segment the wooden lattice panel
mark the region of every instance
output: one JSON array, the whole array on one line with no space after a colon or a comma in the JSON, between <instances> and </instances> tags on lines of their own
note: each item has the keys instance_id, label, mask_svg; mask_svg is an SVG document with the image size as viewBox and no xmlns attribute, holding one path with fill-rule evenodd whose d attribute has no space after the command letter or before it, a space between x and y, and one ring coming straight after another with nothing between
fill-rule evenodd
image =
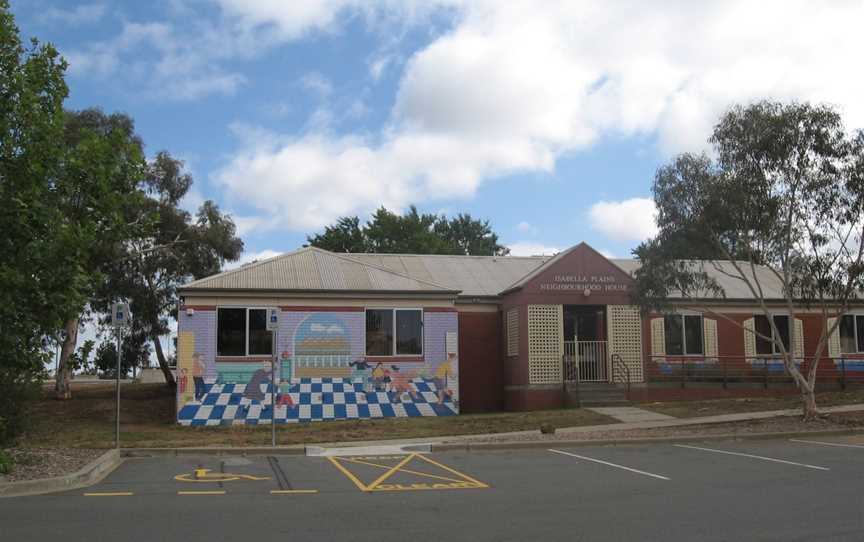
<instances>
[{"instance_id":1,"label":"wooden lattice panel","mask_svg":"<svg viewBox=\"0 0 864 542\"><path fill-rule=\"evenodd\" d=\"M519 319L518 308L513 308L507 311L506 318L507 356L517 356L519 352Z\"/></svg>"},{"instance_id":2,"label":"wooden lattice panel","mask_svg":"<svg viewBox=\"0 0 864 542\"><path fill-rule=\"evenodd\" d=\"M717 320L703 317L703 335L704 355L707 361L717 361L718 351Z\"/></svg>"},{"instance_id":3,"label":"wooden lattice panel","mask_svg":"<svg viewBox=\"0 0 864 542\"><path fill-rule=\"evenodd\" d=\"M609 344L609 355L618 354L628 368L631 382L643 382L642 343L641 316L638 307L627 305L608 305L607 309Z\"/></svg>"},{"instance_id":4,"label":"wooden lattice panel","mask_svg":"<svg viewBox=\"0 0 864 542\"><path fill-rule=\"evenodd\" d=\"M841 357L841 346L839 328L838 326L830 335L828 341L828 354L830 358L837 359ZM827 327L829 330L836 324L836 318L828 318L827 323Z\"/></svg>"},{"instance_id":5,"label":"wooden lattice panel","mask_svg":"<svg viewBox=\"0 0 864 542\"><path fill-rule=\"evenodd\" d=\"M529 384L554 384L562 382L563 327L563 305L528 305L528 344Z\"/></svg>"}]
</instances>

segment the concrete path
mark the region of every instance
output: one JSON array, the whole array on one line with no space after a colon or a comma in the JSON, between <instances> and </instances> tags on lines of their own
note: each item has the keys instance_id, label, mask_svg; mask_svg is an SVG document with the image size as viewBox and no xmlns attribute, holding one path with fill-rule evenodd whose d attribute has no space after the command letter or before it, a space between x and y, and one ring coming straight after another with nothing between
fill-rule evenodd
<instances>
[{"instance_id":1,"label":"concrete path","mask_svg":"<svg viewBox=\"0 0 864 542\"><path fill-rule=\"evenodd\" d=\"M586 409L615 419L621 422L629 423L634 422L648 422L672 420L676 419L675 417L631 406L624 407L602 407L588 408Z\"/></svg>"}]
</instances>

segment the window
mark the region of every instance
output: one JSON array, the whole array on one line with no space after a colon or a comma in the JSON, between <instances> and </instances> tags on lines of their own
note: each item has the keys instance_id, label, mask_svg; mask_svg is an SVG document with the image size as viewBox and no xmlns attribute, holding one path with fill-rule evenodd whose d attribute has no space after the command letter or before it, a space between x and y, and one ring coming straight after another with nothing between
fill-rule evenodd
<instances>
[{"instance_id":1,"label":"window","mask_svg":"<svg viewBox=\"0 0 864 542\"><path fill-rule=\"evenodd\" d=\"M272 355L272 333L266 329L267 309L227 308L219 308L217 314L217 356Z\"/></svg>"},{"instance_id":2,"label":"window","mask_svg":"<svg viewBox=\"0 0 864 542\"><path fill-rule=\"evenodd\" d=\"M844 315L839 326L840 330L841 353L859 353L864 352L864 315Z\"/></svg>"},{"instance_id":3,"label":"window","mask_svg":"<svg viewBox=\"0 0 864 542\"><path fill-rule=\"evenodd\" d=\"M664 316L664 323L666 355L704 355L702 315L686 315L674 314Z\"/></svg>"},{"instance_id":4,"label":"window","mask_svg":"<svg viewBox=\"0 0 864 542\"><path fill-rule=\"evenodd\" d=\"M507 356L517 356L519 351L519 316L517 307L508 310L506 316L506 329L507 351Z\"/></svg>"},{"instance_id":5,"label":"window","mask_svg":"<svg viewBox=\"0 0 864 542\"><path fill-rule=\"evenodd\" d=\"M423 333L423 315L421 309L366 309L366 356L422 355Z\"/></svg>"},{"instance_id":6,"label":"window","mask_svg":"<svg viewBox=\"0 0 864 542\"><path fill-rule=\"evenodd\" d=\"M778 337L775 337L770 323L765 315L754 315L754 326L757 334L756 339L756 351L757 355L768 355L779 354L780 350L775 341ZM773 320L779 334L779 338L783 345L784 349L788 352L790 351L790 344L789 317L786 315L773 315ZM772 338L771 342L759 336L759 335Z\"/></svg>"}]
</instances>

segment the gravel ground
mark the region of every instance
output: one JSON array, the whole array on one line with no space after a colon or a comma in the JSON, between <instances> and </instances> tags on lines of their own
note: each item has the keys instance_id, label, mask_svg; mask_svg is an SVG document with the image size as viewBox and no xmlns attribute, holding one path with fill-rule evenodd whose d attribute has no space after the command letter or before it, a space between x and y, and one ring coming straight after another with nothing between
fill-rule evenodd
<instances>
[{"instance_id":1,"label":"gravel ground","mask_svg":"<svg viewBox=\"0 0 864 542\"><path fill-rule=\"evenodd\" d=\"M89 449L19 449L14 448L2 450L12 458L13 463L11 473L4 476L0 474L0 482L5 482L55 477L70 474L80 469L106 451L105 450Z\"/></svg>"},{"instance_id":2,"label":"gravel ground","mask_svg":"<svg viewBox=\"0 0 864 542\"><path fill-rule=\"evenodd\" d=\"M564 431L549 435L539 433L492 436L471 439L472 442L532 441L581 440L610 440L691 436L696 437L703 436L784 432L797 432L864 429L864 413L835 414L812 422L803 422L799 417L781 417L761 420L661 428L570 433Z\"/></svg>"}]
</instances>

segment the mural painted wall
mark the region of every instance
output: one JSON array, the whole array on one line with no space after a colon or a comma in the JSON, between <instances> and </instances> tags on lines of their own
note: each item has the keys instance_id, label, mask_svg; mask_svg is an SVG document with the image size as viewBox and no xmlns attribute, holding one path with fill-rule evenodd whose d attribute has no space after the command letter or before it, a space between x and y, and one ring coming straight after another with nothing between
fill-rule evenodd
<instances>
[{"instance_id":1,"label":"mural painted wall","mask_svg":"<svg viewBox=\"0 0 864 542\"><path fill-rule=\"evenodd\" d=\"M339 419L453 415L459 413L458 366L458 317L456 312L424 312L424 346L422 359L370 358L365 357L365 313L361 311L342 312L282 311L277 345L278 361L274 375L269 357L216 359L216 310L196 310L191 317L181 310L178 334L178 382L177 401L178 423L185 425L224 425L285 423Z\"/></svg>"}]
</instances>

